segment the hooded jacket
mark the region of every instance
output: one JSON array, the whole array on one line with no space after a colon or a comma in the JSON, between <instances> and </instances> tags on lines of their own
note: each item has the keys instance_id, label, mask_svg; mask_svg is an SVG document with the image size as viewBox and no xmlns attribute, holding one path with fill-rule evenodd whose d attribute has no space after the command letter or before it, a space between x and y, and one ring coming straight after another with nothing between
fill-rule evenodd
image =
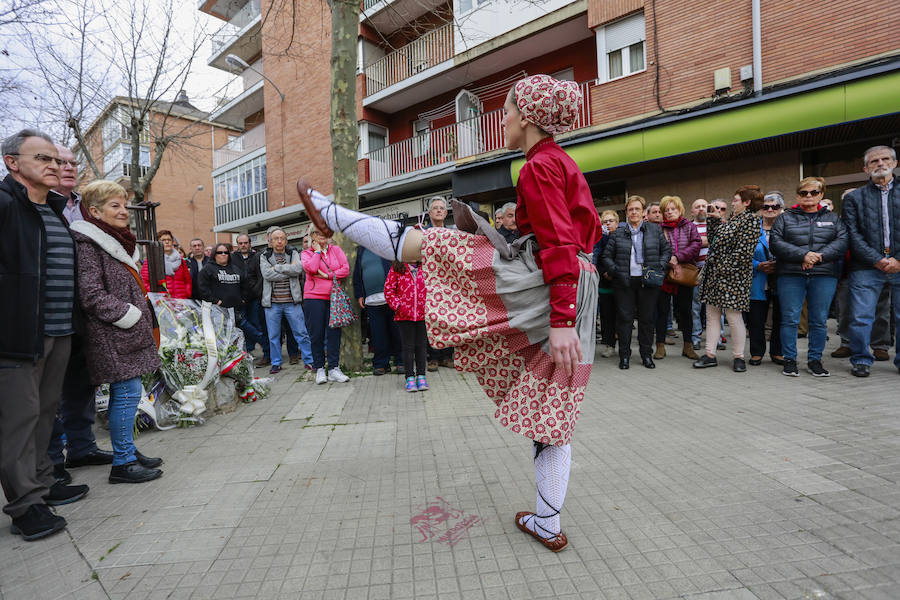
<instances>
[{"instance_id":1,"label":"hooded jacket","mask_svg":"<svg viewBox=\"0 0 900 600\"><path fill-rule=\"evenodd\" d=\"M46 235L42 218L29 199L24 186L8 174L0 183L0 291L0 357L17 360L36 361L43 356L44 346L43 336L44 316L43 299L47 276L46 259ZM65 224L62 214L67 199L55 192L49 192L46 202ZM75 306L73 310L73 328L79 333L82 326L77 301L79 293L77 278L75 288Z\"/></svg>"},{"instance_id":2,"label":"hooded jacket","mask_svg":"<svg viewBox=\"0 0 900 600\"><path fill-rule=\"evenodd\" d=\"M797 205L786 210L776 218L771 230L770 249L776 258L776 274L781 275L826 275L836 277L840 276L842 260L848 247L848 233L842 221L836 213L820 207L816 213L807 213ZM809 252L822 253L823 261L804 271L802 265L805 255Z\"/></svg>"},{"instance_id":3,"label":"hooded jacket","mask_svg":"<svg viewBox=\"0 0 900 600\"><path fill-rule=\"evenodd\" d=\"M153 333L153 317L143 291L128 269L133 269L137 273L138 250L130 257L118 241L95 225L86 221L77 221L70 226L78 246L77 275L79 286L79 299L85 315L86 342L84 348L91 383L97 385L127 380L156 370L160 365Z\"/></svg>"},{"instance_id":4,"label":"hooded jacket","mask_svg":"<svg viewBox=\"0 0 900 600\"><path fill-rule=\"evenodd\" d=\"M388 274L384 288L385 298L389 306L395 313L394 321L423 321L425 317L425 300L426 290L423 272L421 267L415 269L415 276L408 265L406 271L403 275L392 268Z\"/></svg>"}]
</instances>

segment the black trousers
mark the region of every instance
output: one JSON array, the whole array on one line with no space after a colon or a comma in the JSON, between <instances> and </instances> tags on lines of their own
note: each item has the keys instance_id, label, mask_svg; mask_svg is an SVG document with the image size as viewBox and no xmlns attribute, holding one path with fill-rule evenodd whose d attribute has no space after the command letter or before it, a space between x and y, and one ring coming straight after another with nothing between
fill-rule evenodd
<instances>
[{"instance_id":1,"label":"black trousers","mask_svg":"<svg viewBox=\"0 0 900 600\"><path fill-rule=\"evenodd\" d=\"M600 293L598 296L598 309L601 332L601 343L608 346L614 347L616 343L616 304L614 294L610 293Z\"/></svg>"},{"instance_id":2,"label":"black trousers","mask_svg":"<svg viewBox=\"0 0 900 600\"><path fill-rule=\"evenodd\" d=\"M396 321L400 335L405 376L410 377L417 375L425 375L427 366L427 341L425 321L404 321Z\"/></svg>"},{"instance_id":3,"label":"black trousers","mask_svg":"<svg viewBox=\"0 0 900 600\"><path fill-rule=\"evenodd\" d=\"M683 286L678 285L676 293L672 294L660 290L657 301L655 329L657 343L665 343L666 336L669 308L674 300L674 310L677 323L682 335L682 341L689 342L692 338L692 313L693 287Z\"/></svg>"},{"instance_id":4,"label":"black trousers","mask_svg":"<svg viewBox=\"0 0 900 600\"><path fill-rule=\"evenodd\" d=\"M769 350L770 356L782 356L782 350L780 337L781 319L781 309L777 294L773 294L771 290L766 290L767 300L751 300L748 322L748 334L750 345L750 356L764 356L766 352L765 330L770 306L772 311L772 326L769 344Z\"/></svg>"},{"instance_id":5,"label":"black trousers","mask_svg":"<svg viewBox=\"0 0 900 600\"><path fill-rule=\"evenodd\" d=\"M614 295L617 313L616 325L618 337L620 357L629 357L631 353L632 325L636 315L638 319L638 338L639 350L642 357L652 355L653 351L654 326L659 288L653 287L643 287L641 277L631 277L627 287L618 284L614 289Z\"/></svg>"}]
</instances>

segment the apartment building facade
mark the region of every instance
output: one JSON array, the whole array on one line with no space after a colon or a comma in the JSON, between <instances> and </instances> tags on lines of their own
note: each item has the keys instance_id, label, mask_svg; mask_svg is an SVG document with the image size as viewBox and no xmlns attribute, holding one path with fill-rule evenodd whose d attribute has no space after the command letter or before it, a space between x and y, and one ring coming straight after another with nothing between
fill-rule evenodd
<instances>
[{"instance_id":1,"label":"apartment building facade","mask_svg":"<svg viewBox=\"0 0 900 600\"><path fill-rule=\"evenodd\" d=\"M158 102L140 136L139 178L145 177L155 157L155 140L165 134L174 138L163 154L159 167L148 188L146 199L160 204L156 209L157 229L170 229L185 249L192 238L199 237L208 244L218 241L230 241L230 236L214 232L211 150L242 132L238 127L208 120L207 114L193 106L182 91L174 102ZM129 128L134 102L126 97L115 97L85 132L89 150L104 179L116 181L131 190L132 147ZM79 185L96 178L79 149L74 149L80 164Z\"/></svg>"},{"instance_id":2,"label":"apartment building facade","mask_svg":"<svg viewBox=\"0 0 900 600\"><path fill-rule=\"evenodd\" d=\"M515 198L515 179L523 157L503 149L502 102L513 81L527 74L546 73L578 82L584 96L581 118L573 130L557 138L584 170L599 206L620 208L626 195L728 198L738 186L749 183L790 192L802 175L823 175L835 193L863 182L861 151L872 144L900 145L900 101L892 90L900 89L900 46L878 17L890 8L885 1L829 0L803 5L786 0L709 1L666 0L363 0L358 42L357 109L360 131L358 171L360 207L367 212L393 217L422 214L427 198L436 195L465 199L487 210ZM244 114L246 136L256 136L256 148L215 169L213 179L258 157L268 166L265 211L261 203L215 222L220 231L258 233L274 222L289 228L289 236L299 236L306 218L294 197L293 184L303 174L324 192L330 192L329 83L330 22L326 3L300 0L268 16L256 0L201 0L199 9L226 19L227 41L215 44L209 63L218 67L230 53L244 60L245 92L232 102ZM216 184L216 209L236 200ZM252 81L261 72L269 80Z\"/></svg>"}]
</instances>

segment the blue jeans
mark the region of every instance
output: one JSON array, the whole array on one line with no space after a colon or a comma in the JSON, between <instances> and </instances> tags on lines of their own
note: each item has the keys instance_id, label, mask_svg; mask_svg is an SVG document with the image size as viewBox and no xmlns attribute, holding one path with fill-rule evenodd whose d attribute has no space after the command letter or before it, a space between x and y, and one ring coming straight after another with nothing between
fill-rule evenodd
<instances>
[{"instance_id":1,"label":"blue jeans","mask_svg":"<svg viewBox=\"0 0 900 600\"><path fill-rule=\"evenodd\" d=\"M400 357L400 340L398 328L394 320L394 313L387 304L375 306L366 306L366 311L374 353L373 360L373 368L390 369L390 358L394 356L394 364L398 366L403 363Z\"/></svg>"},{"instance_id":2,"label":"blue jeans","mask_svg":"<svg viewBox=\"0 0 900 600\"><path fill-rule=\"evenodd\" d=\"M808 346L807 361L821 360L827 337L826 323L830 307L837 285L837 277L825 275L782 275L778 277L777 288L782 313L781 328L781 342L784 359L797 360L797 344L798 326L803 305L805 299L808 310Z\"/></svg>"},{"instance_id":3,"label":"blue jeans","mask_svg":"<svg viewBox=\"0 0 900 600\"><path fill-rule=\"evenodd\" d=\"M142 389L141 380L138 376L127 380L111 383L108 410L111 443L114 455L112 465L117 466L126 464L136 460L133 433L138 404L141 398Z\"/></svg>"},{"instance_id":4,"label":"blue jeans","mask_svg":"<svg viewBox=\"0 0 900 600\"><path fill-rule=\"evenodd\" d=\"M875 269L851 271L849 281L849 304L851 319L848 331L850 342L852 364L872 365L875 357L870 353L869 348L873 321L875 317L879 295L886 284L891 287L893 315L896 323L900 323L900 273L888 274ZM900 335L897 334L894 364L900 369Z\"/></svg>"},{"instance_id":5,"label":"blue jeans","mask_svg":"<svg viewBox=\"0 0 900 600\"><path fill-rule=\"evenodd\" d=\"M257 324L249 317L250 311L235 309L235 318L237 326L241 329L244 334L245 340L245 348L247 352L251 352L255 347L258 342L264 349L268 343L267 337L260 329Z\"/></svg>"},{"instance_id":6,"label":"blue jeans","mask_svg":"<svg viewBox=\"0 0 900 600\"><path fill-rule=\"evenodd\" d=\"M306 315L306 321L309 331L313 358L312 363L315 369L324 368L326 363L325 348L327 335L327 362L329 370L339 366L341 339L341 329L328 327L330 312L330 301L319 299L306 299L304 303L304 311Z\"/></svg>"},{"instance_id":7,"label":"blue jeans","mask_svg":"<svg viewBox=\"0 0 900 600\"><path fill-rule=\"evenodd\" d=\"M250 339L245 330L245 350L250 353L258 342L264 350L267 350L268 341L268 337L265 331L263 323L264 318L259 298L253 299L247 301L244 308L243 315L244 319L249 322L252 327L257 330L262 338Z\"/></svg>"},{"instance_id":8,"label":"blue jeans","mask_svg":"<svg viewBox=\"0 0 900 600\"><path fill-rule=\"evenodd\" d=\"M95 420L95 395L96 387L91 384L83 350L85 339L74 335L69 361L66 369L58 415L55 420L48 450L51 461L55 464L63 463L63 447L70 459L79 458L97 450L97 446L92 428Z\"/></svg>"},{"instance_id":9,"label":"blue jeans","mask_svg":"<svg viewBox=\"0 0 900 600\"><path fill-rule=\"evenodd\" d=\"M286 318L299 347L304 363L309 364L313 362L309 338L304 321L303 310L300 304L290 303L280 303L272 302L271 307L265 308L265 312L269 341L271 361L273 366L280 366L282 362L281 341L281 327L282 317Z\"/></svg>"}]
</instances>

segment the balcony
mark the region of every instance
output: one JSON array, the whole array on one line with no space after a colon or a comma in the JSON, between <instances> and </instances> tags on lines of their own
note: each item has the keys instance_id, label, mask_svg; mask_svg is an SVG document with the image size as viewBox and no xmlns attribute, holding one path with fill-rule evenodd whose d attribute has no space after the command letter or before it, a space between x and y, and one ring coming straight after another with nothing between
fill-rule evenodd
<instances>
[{"instance_id":1,"label":"balcony","mask_svg":"<svg viewBox=\"0 0 900 600\"><path fill-rule=\"evenodd\" d=\"M267 196L267 189L259 192L215 206L215 221L217 226L257 215L268 211Z\"/></svg>"},{"instance_id":2,"label":"balcony","mask_svg":"<svg viewBox=\"0 0 900 600\"><path fill-rule=\"evenodd\" d=\"M261 124L244 133L243 135L231 139L225 144L213 152L213 170L218 169L255 151L265 147L265 124Z\"/></svg>"},{"instance_id":3,"label":"balcony","mask_svg":"<svg viewBox=\"0 0 900 600\"><path fill-rule=\"evenodd\" d=\"M228 54L234 54L248 62L254 59L261 51L261 13L259 0L250 0L247 4L234 14L229 21L211 36L211 54L207 64L211 66L228 71L234 69L225 62L224 57Z\"/></svg>"},{"instance_id":4,"label":"balcony","mask_svg":"<svg viewBox=\"0 0 900 600\"><path fill-rule=\"evenodd\" d=\"M360 16L360 22L365 22L382 34L386 36L414 22L421 17L448 3L447 0L363 0ZM452 11L452 3L449 3L449 10Z\"/></svg>"},{"instance_id":5,"label":"balcony","mask_svg":"<svg viewBox=\"0 0 900 600\"><path fill-rule=\"evenodd\" d=\"M434 166L505 148L504 136L502 127L503 109L497 109L466 120L454 123L389 145L383 148L370 152L363 157L368 160L368 182L375 182L418 171ZM591 81L579 84L583 97L578 119L571 130L577 130L591 125L590 91L595 82Z\"/></svg>"},{"instance_id":6,"label":"balcony","mask_svg":"<svg viewBox=\"0 0 900 600\"><path fill-rule=\"evenodd\" d=\"M452 59L454 54L454 31L452 22L428 33L373 63L365 68L366 84L366 95L371 96L407 79L424 73L429 69Z\"/></svg>"}]
</instances>

